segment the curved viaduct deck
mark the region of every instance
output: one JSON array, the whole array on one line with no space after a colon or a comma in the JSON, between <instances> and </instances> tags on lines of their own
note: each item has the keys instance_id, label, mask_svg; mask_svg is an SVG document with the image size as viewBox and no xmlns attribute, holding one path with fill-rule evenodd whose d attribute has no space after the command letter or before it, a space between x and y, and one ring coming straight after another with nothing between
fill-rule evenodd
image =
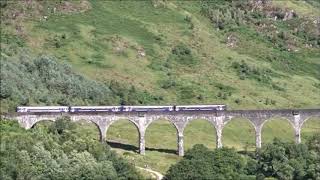
<instances>
[{"instance_id":1,"label":"curved viaduct deck","mask_svg":"<svg viewBox=\"0 0 320 180\"><path fill-rule=\"evenodd\" d=\"M211 111L191 111L169 112L99 112L77 113L21 113L4 116L8 119L14 119L18 121L20 125L26 129L32 128L37 122L44 120L50 120L54 121L63 116L68 116L73 121L86 120L95 123L99 129L101 141L105 141L108 128L114 122L121 119L127 119L133 123L137 128L139 132L139 144L140 154L145 154L145 134L146 130L151 123L158 119L166 119L173 124L177 131L178 156L183 156L184 154L183 136L184 129L189 122L198 119L204 119L210 122L216 128L217 146L218 148L222 147L222 131L225 125L234 118L239 117L247 119L254 127L256 136L256 147L261 148L261 131L264 124L270 119L275 117L279 117L287 119L293 127L295 132L295 143L301 143L301 137L300 133L303 123L311 117L320 117L320 109L284 109L282 110L237 110L213 112Z\"/></svg>"}]
</instances>

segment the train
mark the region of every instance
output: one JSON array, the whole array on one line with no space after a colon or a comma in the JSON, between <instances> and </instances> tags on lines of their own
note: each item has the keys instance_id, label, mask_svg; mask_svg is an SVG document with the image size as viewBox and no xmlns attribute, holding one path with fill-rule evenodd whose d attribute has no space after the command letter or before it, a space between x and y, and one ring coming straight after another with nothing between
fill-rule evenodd
<instances>
[{"instance_id":1,"label":"train","mask_svg":"<svg viewBox=\"0 0 320 180\"><path fill-rule=\"evenodd\" d=\"M69 112L73 113L78 112L150 112L148 111L156 112L160 112L183 111L222 111L227 110L227 106L222 104L215 104L213 105L183 105L161 106L108 106L18 106L16 110L18 112Z\"/></svg>"}]
</instances>

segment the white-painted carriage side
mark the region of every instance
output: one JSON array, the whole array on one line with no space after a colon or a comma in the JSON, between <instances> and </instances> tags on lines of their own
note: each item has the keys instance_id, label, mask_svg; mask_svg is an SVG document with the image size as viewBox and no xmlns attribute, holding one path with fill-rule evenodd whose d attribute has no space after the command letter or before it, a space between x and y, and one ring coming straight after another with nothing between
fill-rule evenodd
<instances>
[{"instance_id":1,"label":"white-painted carriage side","mask_svg":"<svg viewBox=\"0 0 320 180\"><path fill-rule=\"evenodd\" d=\"M174 107L173 109L173 106L123 106L123 111L173 111Z\"/></svg>"},{"instance_id":2,"label":"white-painted carriage side","mask_svg":"<svg viewBox=\"0 0 320 180\"><path fill-rule=\"evenodd\" d=\"M82 112L99 111L111 111L116 112L120 110L121 106L71 106L70 108L70 112Z\"/></svg>"},{"instance_id":3,"label":"white-painted carriage side","mask_svg":"<svg viewBox=\"0 0 320 180\"><path fill-rule=\"evenodd\" d=\"M69 112L69 107L67 106L18 106L17 108L17 112Z\"/></svg>"},{"instance_id":4,"label":"white-painted carriage side","mask_svg":"<svg viewBox=\"0 0 320 180\"><path fill-rule=\"evenodd\" d=\"M195 110L226 110L226 105L178 105L180 106L176 106L175 110L177 111L184 110L192 110L190 111Z\"/></svg>"}]
</instances>

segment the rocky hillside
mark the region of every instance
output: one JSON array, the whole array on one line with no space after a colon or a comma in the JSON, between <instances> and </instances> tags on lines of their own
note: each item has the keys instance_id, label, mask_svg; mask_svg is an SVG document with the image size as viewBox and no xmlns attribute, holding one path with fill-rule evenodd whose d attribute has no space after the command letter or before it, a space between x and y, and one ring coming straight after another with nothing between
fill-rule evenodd
<instances>
[{"instance_id":1,"label":"rocky hillside","mask_svg":"<svg viewBox=\"0 0 320 180\"><path fill-rule=\"evenodd\" d=\"M231 109L250 108L279 108L300 107L307 108L320 107L320 3L316 1L281 1L259 0L233 1L165 1L160 0L144 1L111 1L83 0L79 1L53 0L49 1L35 0L22 0L18 1L1 1L1 112L12 111L17 104L29 105L70 104L178 104L201 103L226 103Z\"/></svg>"}]
</instances>

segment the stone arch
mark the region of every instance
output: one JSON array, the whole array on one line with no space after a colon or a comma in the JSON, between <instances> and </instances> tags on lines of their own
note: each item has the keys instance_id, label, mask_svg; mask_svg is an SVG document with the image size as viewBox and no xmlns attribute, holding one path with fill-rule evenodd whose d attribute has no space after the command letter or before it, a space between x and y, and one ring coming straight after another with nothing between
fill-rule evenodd
<instances>
[{"instance_id":1,"label":"stone arch","mask_svg":"<svg viewBox=\"0 0 320 180\"><path fill-rule=\"evenodd\" d=\"M307 118L303 119L301 123L300 124L300 128L303 128L304 124L309 120L313 118L319 118L320 120L320 115L313 115L309 116Z\"/></svg>"},{"instance_id":2,"label":"stone arch","mask_svg":"<svg viewBox=\"0 0 320 180\"><path fill-rule=\"evenodd\" d=\"M261 128L262 142L266 143L269 142L270 142L275 138L285 139L285 141L290 141L294 142L295 141L294 136L295 138L295 128L293 120L291 120L287 117L279 116L275 115L277 116L272 116L264 120L262 124L261 123ZM266 128L269 128L265 125L268 123L272 123L274 124L272 125L276 127L270 127L271 128L267 131L266 132ZM272 131L276 131L276 133L271 133L269 132ZM274 134L278 135L276 136L274 136ZM289 128L289 133L288 131Z\"/></svg>"},{"instance_id":3,"label":"stone arch","mask_svg":"<svg viewBox=\"0 0 320 180\"><path fill-rule=\"evenodd\" d=\"M125 118L118 117L120 118L116 118L115 120L109 122L107 126L106 133L107 133L109 127L113 124L119 121L124 120L129 122L135 126L137 130L138 134L140 134L140 128L138 123L137 125L137 123L134 119L129 117L130 118L123 117Z\"/></svg>"},{"instance_id":4,"label":"stone arch","mask_svg":"<svg viewBox=\"0 0 320 180\"><path fill-rule=\"evenodd\" d=\"M54 115L25 115L27 116L22 116L18 118L18 121L20 125L26 129L29 129L35 127L36 124L43 121L50 121L55 122L57 119L65 117L69 117L70 116Z\"/></svg>"},{"instance_id":5,"label":"stone arch","mask_svg":"<svg viewBox=\"0 0 320 180\"><path fill-rule=\"evenodd\" d=\"M295 128L294 119L293 121L293 117L292 115L292 120L290 117L286 117L278 115L273 115L275 116L271 116L267 118L263 121L261 125L261 128L262 130L265 124L266 123L270 121L275 120L276 118L288 121L292 128L294 129Z\"/></svg>"},{"instance_id":6,"label":"stone arch","mask_svg":"<svg viewBox=\"0 0 320 180\"><path fill-rule=\"evenodd\" d=\"M146 130L147 130L149 126L155 122L163 120L167 121L175 128L177 135L180 132L184 133L183 132L183 128L182 130L173 119L174 118L168 117L157 117L153 118L150 118L150 119L146 124L144 127L146 132Z\"/></svg>"},{"instance_id":7,"label":"stone arch","mask_svg":"<svg viewBox=\"0 0 320 180\"><path fill-rule=\"evenodd\" d=\"M181 129L175 120L171 117L163 116L165 117L151 117L147 118L147 121L144 127L145 129L146 149L146 150L153 151L168 153L176 153L176 142L175 140L173 144L172 138L176 140L179 135L179 131L181 134ZM160 128L155 128L155 126L163 126ZM173 128L176 130L172 131L172 129Z\"/></svg>"},{"instance_id":8,"label":"stone arch","mask_svg":"<svg viewBox=\"0 0 320 180\"><path fill-rule=\"evenodd\" d=\"M235 121L233 120L239 118L240 119L247 120L255 130L256 128L256 124L254 124L252 120L246 117L238 116L231 116L233 117L229 117L228 120L227 119L224 123L224 126L228 125L230 122Z\"/></svg>"},{"instance_id":9,"label":"stone arch","mask_svg":"<svg viewBox=\"0 0 320 180\"><path fill-rule=\"evenodd\" d=\"M209 122L215 129L216 131L216 125L210 118L204 117L190 117L192 118L188 118L184 126L185 129L190 123L192 123L193 121L197 121L201 120Z\"/></svg>"},{"instance_id":10,"label":"stone arch","mask_svg":"<svg viewBox=\"0 0 320 180\"><path fill-rule=\"evenodd\" d=\"M319 132L320 132L320 116L314 115L306 118L301 122L300 126L301 132L301 136L302 142L304 142L306 141L308 137L312 136L314 133Z\"/></svg>"},{"instance_id":11,"label":"stone arch","mask_svg":"<svg viewBox=\"0 0 320 180\"><path fill-rule=\"evenodd\" d=\"M77 122L78 124L78 122L83 120L84 121L88 122L92 124L97 128L99 136L100 141L102 142L103 140L104 135L103 137L103 131L104 131L99 125L96 121L92 120L88 120L84 118L83 119L79 119Z\"/></svg>"},{"instance_id":12,"label":"stone arch","mask_svg":"<svg viewBox=\"0 0 320 180\"><path fill-rule=\"evenodd\" d=\"M184 129L184 133L185 141L186 145L184 147L187 149L191 148L193 145L202 143L211 149L212 149L216 148L217 138L217 134L216 125L208 118L190 118L186 123ZM192 134L196 135L196 137L200 138L201 141L197 142L193 141L190 142L189 134L194 135ZM194 128L196 132L192 132L193 130ZM198 131L198 128L202 128L200 129ZM197 126L196 128L194 127Z\"/></svg>"},{"instance_id":13,"label":"stone arch","mask_svg":"<svg viewBox=\"0 0 320 180\"><path fill-rule=\"evenodd\" d=\"M31 127L25 129L34 129L38 123L45 122L55 122L57 118L54 119L41 119L34 121L31 122L33 123L28 125Z\"/></svg>"},{"instance_id":14,"label":"stone arch","mask_svg":"<svg viewBox=\"0 0 320 180\"><path fill-rule=\"evenodd\" d=\"M128 118L123 117L125 118L116 118L115 120L111 121L108 123L105 131L105 135L107 143L112 147L135 152L138 151L140 142L139 141L139 140L141 136L141 131L139 126L134 120L134 119L127 117ZM112 137L112 141L110 141L111 139L111 135ZM111 129L109 128L112 127Z\"/></svg>"},{"instance_id":15,"label":"stone arch","mask_svg":"<svg viewBox=\"0 0 320 180\"><path fill-rule=\"evenodd\" d=\"M233 148L244 150L248 149L250 150L255 148L256 144L256 140L257 128L255 124L248 118L239 116L235 116L233 117L229 117L227 121L224 122L224 127L222 133L222 140L226 146L235 147ZM237 123L240 122L237 127L230 129L231 134L226 134L226 130L235 123ZM232 135L237 135L235 136Z\"/></svg>"},{"instance_id":16,"label":"stone arch","mask_svg":"<svg viewBox=\"0 0 320 180\"><path fill-rule=\"evenodd\" d=\"M77 124L78 125L80 124L81 126L83 122L87 123L88 124L92 124L94 126L94 130L97 131L98 135L98 140L99 138L101 142L103 136L102 135L102 130L97 122L89 118L84 118L86 117L79 118L75 120L70 116L72 122Z\"/></svg>"}]
</instances>

